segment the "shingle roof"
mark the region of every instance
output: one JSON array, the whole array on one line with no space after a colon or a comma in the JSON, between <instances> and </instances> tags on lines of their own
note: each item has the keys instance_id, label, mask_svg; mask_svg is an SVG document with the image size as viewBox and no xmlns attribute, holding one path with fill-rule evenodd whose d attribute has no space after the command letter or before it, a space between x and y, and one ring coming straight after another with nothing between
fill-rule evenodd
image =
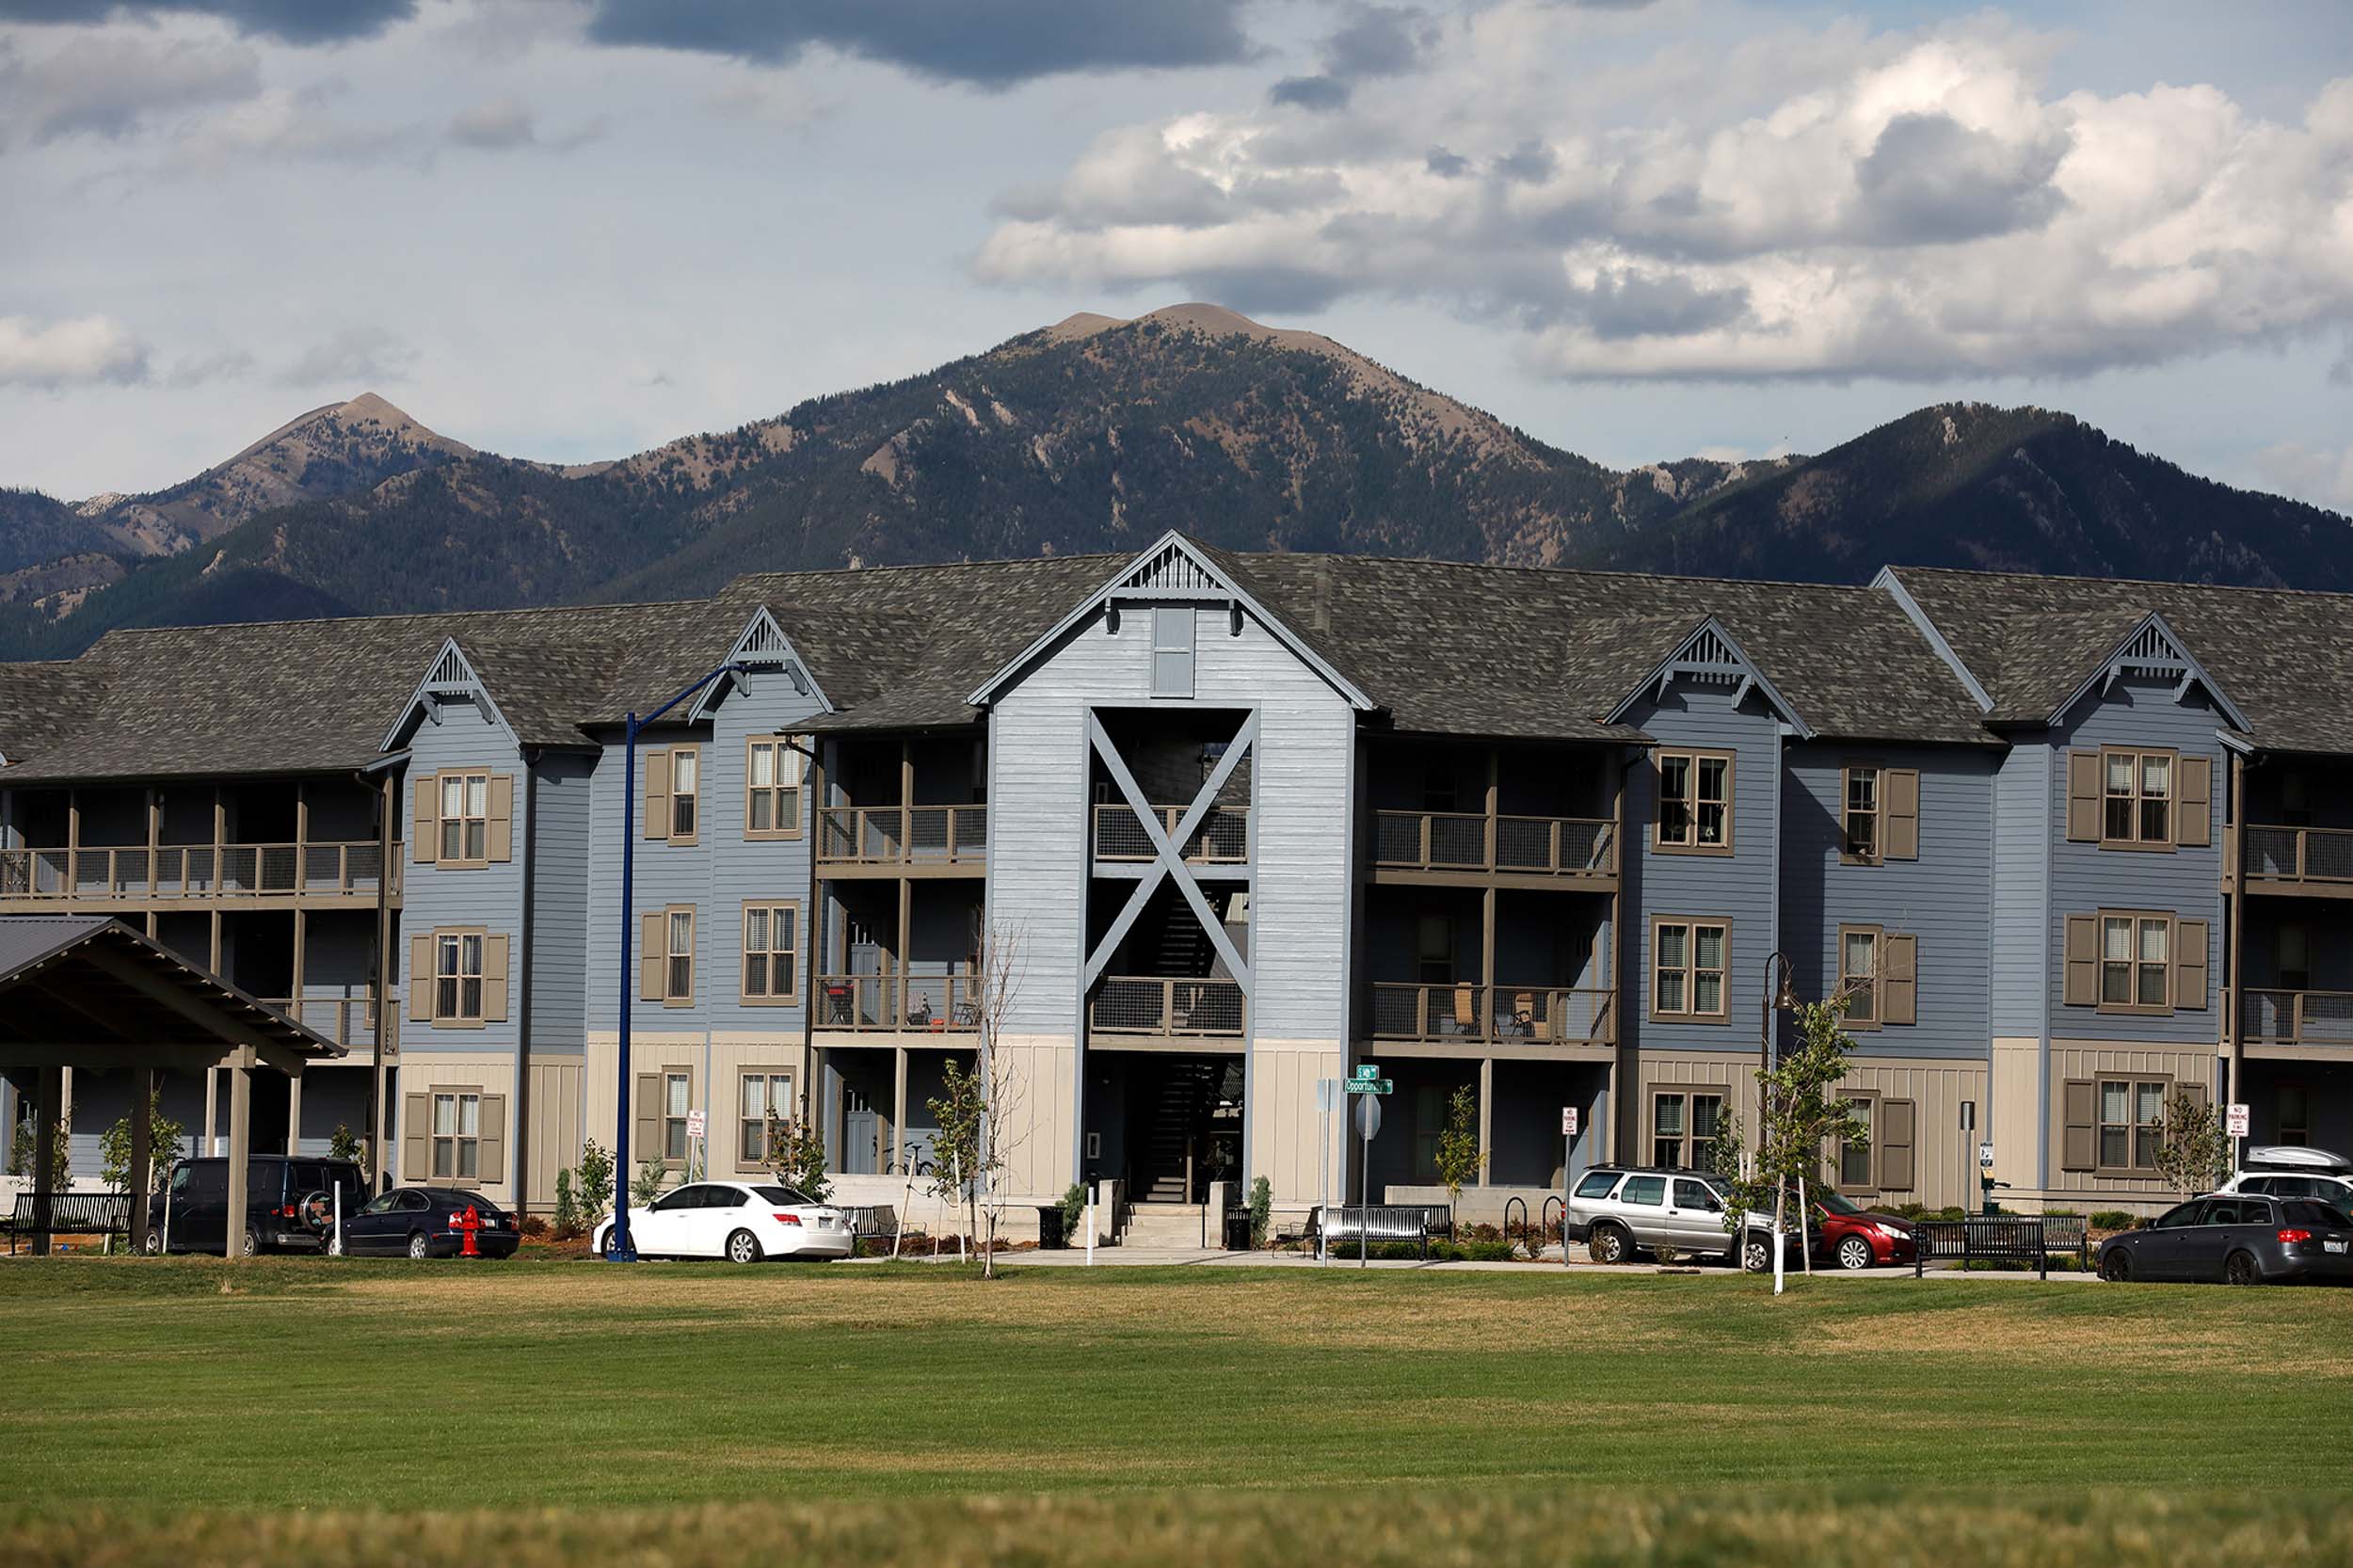
<instances>
[{"instance_id":1,"label":"shingle roof","mask_svg":"<svg viewBox=\"0 0 2353 1568\"><path fill-rule=\"evenodd\" d=\"M2353 754L2353 594L1900 568L1894 574L1993 698L1995 722L2039 723L2072 694L2152 611L2160 615L2251 725L2254 744L2277 751Z\"/></svg>"}]
</instances>

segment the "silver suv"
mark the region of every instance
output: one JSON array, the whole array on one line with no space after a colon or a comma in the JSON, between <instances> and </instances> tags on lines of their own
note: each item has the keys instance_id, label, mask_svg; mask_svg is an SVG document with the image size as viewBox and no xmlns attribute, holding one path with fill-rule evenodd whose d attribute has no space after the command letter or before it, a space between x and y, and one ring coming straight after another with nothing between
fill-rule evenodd
<instances>
[{"instance_id":1,"label":"silver suv","mask_svg":"<svg viewBox=\"0 0 2353 1568\"><path fill-rule=\"evenodd\" d=\"M1604 1166L1586 1171L1567 1197L1564 1238L1584 1240L1594 1262L1629 1262L1641 1252L1718 1256L1755 1272L1772 1267L1770 1216L1763 1213L1749 1216L1737 1244L1725 1227L1725 1197L1716 1176L1688 1170ZM1793 1267L1802 1264L1793 1234L1785 1261ZM1819 1247L1819 1224L1810 1226L1812 1242Z\"/></svg>"}]
</instances>

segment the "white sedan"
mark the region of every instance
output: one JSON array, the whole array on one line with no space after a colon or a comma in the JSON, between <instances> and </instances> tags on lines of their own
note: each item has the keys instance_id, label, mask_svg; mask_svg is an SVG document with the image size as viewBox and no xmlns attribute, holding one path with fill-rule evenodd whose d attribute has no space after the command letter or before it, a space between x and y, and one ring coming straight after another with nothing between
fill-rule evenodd
<instances>
[{"instance_id":1,"label":"white sedan","mask_svg":"<svg viewBox=\"0 0 2353 1568\"><path fill-rule=\"evenodd\" d=\"M713 1181L686 1184L660 1197L649 1207L630 1208L629 1235L641 1257L724 1258L743 1265L783 1256L830 1258L850 1256L855 1243L848 1218L839 1208L814 1202L795 1190L776 1184ZM592 1239L597 1256L607 1256L615 1226L609 1218L596 1228Z\"/></svg>"}]
</instances>

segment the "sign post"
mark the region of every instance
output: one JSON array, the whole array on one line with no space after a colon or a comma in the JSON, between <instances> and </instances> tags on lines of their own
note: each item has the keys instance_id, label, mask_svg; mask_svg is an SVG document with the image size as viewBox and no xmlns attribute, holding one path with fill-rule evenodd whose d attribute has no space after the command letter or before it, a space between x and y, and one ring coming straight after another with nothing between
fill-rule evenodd
<instances>
[{"instance_id":1,"label":"sign post","mask_svg":"<svg viewBox=\"0 0 2353 1568\"><path fill-rule=\"evenodd\" d=\"M1965 1099L1960 1102L1959 1126L1961 1136L1958 1140L1961 1151L1962 1179L1961 1192L1964 1212L1967 1207L1968 1169L1967 1151L1976 1125L1976 1104L1974 1100Z\"/></svg>"},{"instance_id":2,"label":"sign post","mask_svg":"<svg viewBox=\"0 0 2353 1568\"><path fill-rule=\"evenodd\" d=\"M1378 1095L1385 1089L1359 1091L1356 1106L1355 1121L1362 1142L1360 1192L1369 1212L1370 1185L1369 1146L1381 1126L1382 1114ZM1369 1213L1360 1216L1359 1233L1360 1248L1360 1269L1369 1265ZM1354 1090L1355 1080L1349 1086Z\"/></svg>"},{"instance_id":3,"label":"sign post","mask_svg":"<svg viewBox=\"0 0 2353 1568\"><path fill-rule=\"evenodd\" d=\"M1333 1118L1341 1104L1340 1080L1321 1077L1318 1080L1319 1150L1319 1221L1317 1230L1317 1258L1320 1264L1328 1261L1327 1238L1330 1204L1330 1157L1334 1132Z\"/></svg>"},{"instance_id":4,"label":"sign post","mask_svg":"<svg viewBox=\"0 0 2353 1568\"><path fill-rule=\"evenodd\" d=\"M1562 1191L1563 1213L1563 1229L1562 1251L1564 1268L1568 1262L1568 1249L1566 1238L1566 1213L1573 1185L1572 1168L1574 1142L1578 1132L1580 1123L1579 1109L1574 1105L1561 1108L1561 1133L1563 1140ZM1532 1261L1540 1256L1543 1241L1541 1226L1539 1237L1529 1255Z\"/></svg>"},{"instance_id":5,"label":"sign post","mask_svg":"<svg viewBox=\"0 0 2353 1568\"><path fill-rule=\"evenodd\" d=\"M2245 1103L2232 1103L2227 1110L2226 1134L2233 1141L2233 1174L2235 1175L2244 1164L2244 1144L2250 1131L2251 1122L2250 1106Z\"/></svg>"}]
</instances>

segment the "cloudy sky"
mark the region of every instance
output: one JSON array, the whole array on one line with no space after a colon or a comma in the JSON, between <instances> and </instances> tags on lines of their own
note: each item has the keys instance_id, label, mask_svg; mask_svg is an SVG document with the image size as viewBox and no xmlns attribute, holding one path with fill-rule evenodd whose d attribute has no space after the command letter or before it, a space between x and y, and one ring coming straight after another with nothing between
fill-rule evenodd
<instances>
[{"instance_id":1,"label":"cloudy sky","mask_svg":"<svg viewBox=\"0 0 2353 1568\"><path fill-rule=\"evenodd\" d=\"M1125 315L1193 297L1317 330L1602 462L1822 448L1924 403L1962 397L2064 408L2195 471L2353 510L2353 8L2339 0L2089 0L1995 8L1661 0L0 0L0 480L68 496L163 486L220 458L302 409L373 389L450 436L520 456L586 459L782 411L802 397L918 371L1082 309Z\"/></svg>"}]
</instances>

